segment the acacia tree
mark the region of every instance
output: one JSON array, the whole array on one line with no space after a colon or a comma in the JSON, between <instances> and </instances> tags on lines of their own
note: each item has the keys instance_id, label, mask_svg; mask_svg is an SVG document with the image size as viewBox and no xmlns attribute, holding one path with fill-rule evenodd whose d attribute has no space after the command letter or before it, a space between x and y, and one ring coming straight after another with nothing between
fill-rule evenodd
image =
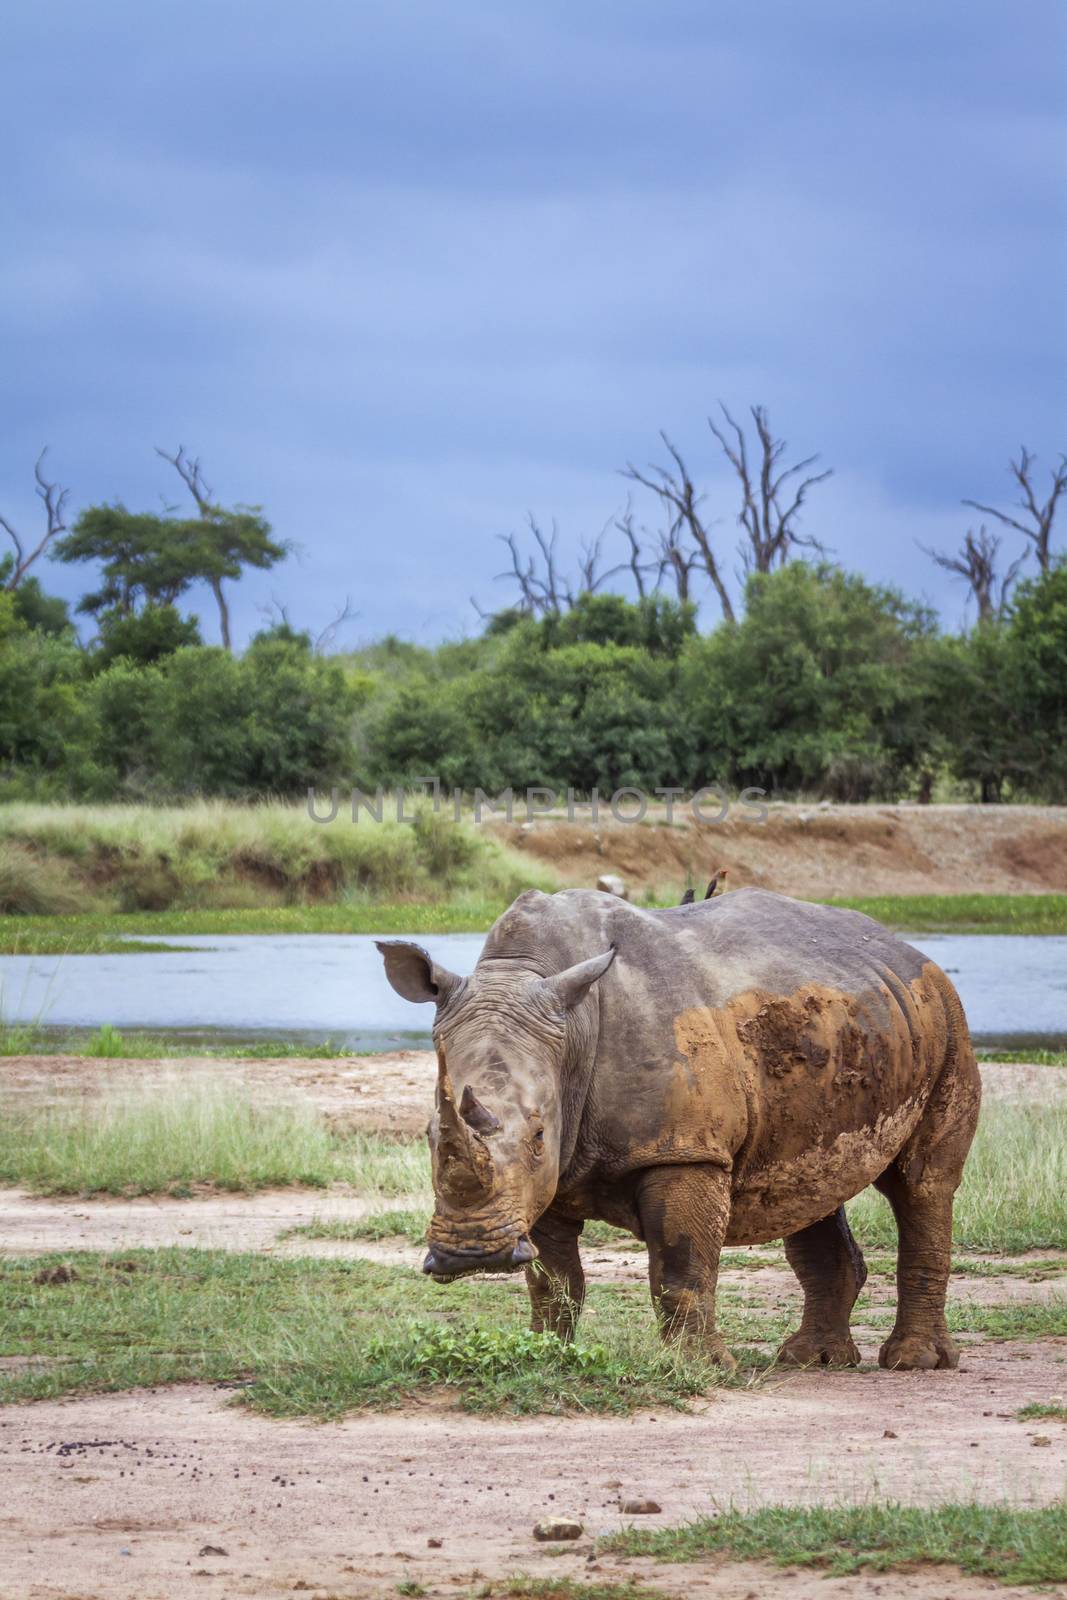
<instances>
[{"instance_id":1,"label":"acacia tree","mask_svg":"<svg viewBox=\"0 0 1067 1600\"><path fill-rule=\"evenodd\" d=\"M268 569L289 553L286 545L272 539L270 525L258 507L238 506L229 510L216 504L204 477L199 459L188 456L180 444L174 455L156 446L157 454L175 468L196 504L201 535L197 541L197 576L209 582L218 609L222 644L227 651L232 651L229 608L223 585L225 579L238 580L245 566Z\"/></svg>"},{"instance_id":2,"label":"acacia tree","mask_svg":"<svg viewBox=\"0 0 1067 1600\"><path fill-rule=\"evenodd\" d=\"M99 618L104 612L127 618L141 605L148 607L171 606L202 575L199 545L201 534L199 521L129 511L120 504L87 507L79 516L71 530L54 545L54 558L67 563L99 562L103 571L101 587L81 597L77 611Z\"/></svg>"},{"instance_id":3,"label":"acacia tree","mask_svg":"<svg viewBox=\"0 0 1067 1600\"><path fill-rule=\"evenodd\" d=\"M69 491L46 479L42 470L47 449L47 445L41 452L35 464L36 493L45 509L45 530L35 545L27 548L20 535L7 518L0 516L0 525L11 539L14 549L0 565L0 583L5 590L14 591L20 587L32 566L48 547L66 528L65 510Z\"/></svg>"},{"instance_id":4,"label":"acacia tree","mask_svg":"<svg viewBox=\"0 0 1067 1600\"><path fill-rule=\"evenodd\" d=\"M1010 460L1009 469L1021 492L1016 508L1018 516L969 499L964 499L962 503L996 519L1003 525L1021 533L1034 548L1039 570L1043 575L1049 572L1052 560L1051 543L1058 503L1067 485L1067 455L1061 455L1057 464L1050 472L1051 482L1049 492L1043 501L1035 484L1034 468L1037 458L1021 445L1018 460Z\"/></svg>"},{"instance_id":5,"label":"acacia tree","mask_svg":"<svg viewBox=\"0 0 1067 1600\"><path fill-rule=\"evenodd\" d=\"M997 576L997 559L1001 541L998 536L990 534L983 523L977 535L969 528L957 553L948 554L920 545L921 549L941 568L965 579L976 604L979 626L988 626L1004 617L1010 593L1025 559L1025 553L1012 563L1002 577Z\"/></svg>"}]
</instances>

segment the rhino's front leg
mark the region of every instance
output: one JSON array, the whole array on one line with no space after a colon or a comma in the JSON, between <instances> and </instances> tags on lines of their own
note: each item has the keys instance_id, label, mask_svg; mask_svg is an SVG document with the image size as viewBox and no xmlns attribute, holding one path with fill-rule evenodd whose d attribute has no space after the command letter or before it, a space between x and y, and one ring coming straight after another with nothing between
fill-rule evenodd
<instances>
[{"instance_id":1,"label":"rhino's front leg","mask_svg":"<svg viewBox=\"0 0 1067 1600\"><path fill-rule=\"evenodd\" d=\"M728 1367L736 1365L716 1328L715 1303L719 1258L729 1219L731 1198L730 1172L721 1167L706 1165L680 1165L649 1169L640 1176L637 1193L638 1210L649 1253L650 1288L664 1340L691 1340L716 1362Z\"/></svg>"},{"instance_id":2,"label":"rhino's front leg","mask_svg":"<svg viewBox=\"0 0 1067 1600\"><path fill-rule=\"evenodd\" d=\"M531 1326L534 1332L551 1331L567 1342L572 1339L585 1297L585 1282L578 1244L583 1222L556 1216L549 1208L531 1229L531 1237L539 1252L538 1258L524 1269L532 1310Z\"/></svg>"}]
</instances>

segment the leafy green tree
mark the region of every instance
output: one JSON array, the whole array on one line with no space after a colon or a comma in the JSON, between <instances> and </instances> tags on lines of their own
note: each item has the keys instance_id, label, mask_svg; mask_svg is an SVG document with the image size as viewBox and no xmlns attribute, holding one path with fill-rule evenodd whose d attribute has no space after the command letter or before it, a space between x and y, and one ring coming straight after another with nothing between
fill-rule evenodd
<instances>
[{"instance_id":1,"label":"leafy green tree","mask_svg":"<svg viewBox=\"0 0 1067 1600\"><path fill-rule=\"evenodd\" d=\"M917 647L935 634L933 615L895 592L826 564L813 566L798 560L772 573L755 573L748 579L746 614L740 623L693 642L683 658L680 696L684 726L682 742L689 759L679 780L694 785L713 779L775 791L815 791L849 801L898 792L928 755L934 736L929 698L914 674Z\"/></svg>"},{"instance_id":2,"label":"leafy green tree","mask_svg":"<svg viewBox=\"0 0 1067 1600\"><path fill-rule=\"evenodd\" d=\"M197 618L182 618L173 605L148 603L138 612L124 612L116 607L103 612L99 620L99 634L91 658L93 670L103 670L121 657L142 665L152 664L179 649L202 644Z\"/></svg>"},{"instance_id":3,"label":"leafy green tree","mask_svg":"<svg viewBox=\"0 0 1067 1600\"><path fill-rule=\"evenodd\" d=\"M565 613L546 615L539 624L545 644L552 647L573 644L613 644L643 649L656 656L678 657L686 640L696 635L696 607L689 603L681 603L659 594L640 598L636 603L611 593L593 594L584 592Z\"/></svg>"},{"instance_id":4,"label":"leafy green tree","mask_svg":"<svg viewBox=\"0 0 1067 1600\"><path fill-rule=\"evenodd\" d=\"M90 736L82 712L82 655L71 634L55 635L30 627L17 612L17 596L10 591L0 594L0 776L7 793L62 792Z\"/></svg>"},{"instance_id":5,"label":"leafy green tree","mask_svg":"<svg viewBox=\"0 0 1067 1600\"><path fill-rule=\"evenodd\" d=\"M47 595L36 576L24 577L17 587L11 586L9 581L14 571L14 560L9 554L0 559L0 590L6 590L14 595L15 614L30 627L51 635L58 636L70 633L72 626L67 602L60 597Z\"/></svg>"},{"instance_id":6,"label":"leafy green tree","mask_svg":"<svg viewBox=\"0 0 1067 1600\"><path fill-rule=\"evenodd\" d=\"M1036 796L1063 801L1067 796L1067 557L1059 557L1039 578L1021 583L1014 594L1009 629L1018 696L1018 720L1026 748L1026 779L1028 790Z\"/></svg>"}]
</instances>

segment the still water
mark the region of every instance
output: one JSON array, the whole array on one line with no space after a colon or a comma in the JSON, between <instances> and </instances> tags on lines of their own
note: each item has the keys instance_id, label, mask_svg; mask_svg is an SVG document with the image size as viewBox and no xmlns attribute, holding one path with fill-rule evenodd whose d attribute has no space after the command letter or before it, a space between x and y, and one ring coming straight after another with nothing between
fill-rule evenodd
<instances>
[{"instance_id":1,"label":"still water","mask_svg":"<svg viewBox=\"0 0 1067 1600\"><path fill-rule=\"evenodd\" d=\"M188 1041L236 1042L282 1036L292 1040L329 1038L352 1049L386 1049L429 1042L430 1007L415 1007L397 997L385 980L382 963L371 935L181 936L186 949L124 955L0 956L0 1013L6 1022L37 1021L55 1028L94 1028L106 1022L120 1029L179 1034ZM1067 936L926 935L911 940L950 973L962 997L976 1042L989 1046L1067 1048ZM478 934L417 937L434 958L463 975L472 971L484 939Z\"/></svg>"}]
</instances>

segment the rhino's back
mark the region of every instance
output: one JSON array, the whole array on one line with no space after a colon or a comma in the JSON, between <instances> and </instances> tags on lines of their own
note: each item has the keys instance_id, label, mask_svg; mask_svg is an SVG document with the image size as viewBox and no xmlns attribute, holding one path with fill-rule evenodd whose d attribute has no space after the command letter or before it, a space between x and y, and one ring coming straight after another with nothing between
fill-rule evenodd
<instances>
[{"instance_id":1,"label":"rhino's back","mask_svg":"<svg viewBox=\"0 0 1067 1600\"><path fill-rule=\"evenodd\" d=\"M614 944L619 956L599 984L600 1030L597 1063L577 1155L577 1167L592 1165L609 1183L652 1163L730 1161L734 1171L733 1241L774 1237L817 1220L878 1176L912 1132L953 1045L967 1049L966 1026L951 983L934 963L867 917L758 890L743 890L711 901L659 911L635 907L590 890L520 897L486 943L489 956L536 941L555 970Z\"/></svg>"}]
</instances>

